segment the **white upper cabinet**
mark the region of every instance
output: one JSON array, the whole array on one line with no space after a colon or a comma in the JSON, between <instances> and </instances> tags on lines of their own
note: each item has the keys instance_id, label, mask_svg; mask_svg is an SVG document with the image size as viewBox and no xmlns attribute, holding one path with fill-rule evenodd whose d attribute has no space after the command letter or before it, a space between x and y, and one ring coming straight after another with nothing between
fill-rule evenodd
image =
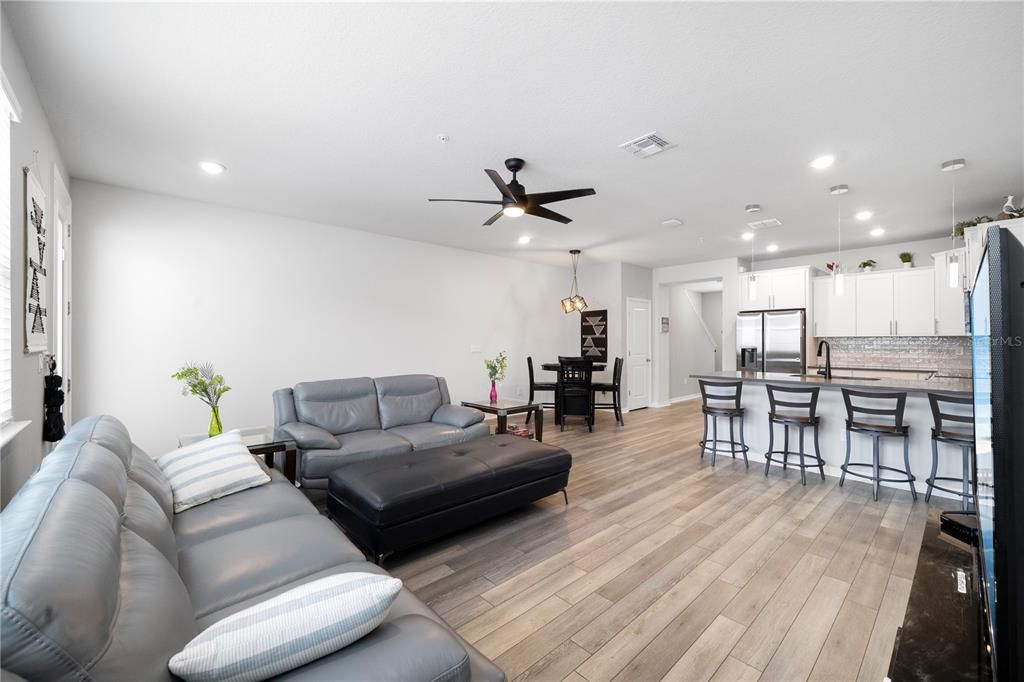
<instances>
[{"instance_id":1,"label":"white upper cabinet","mask_svg":"<svg viewBox=\"0 0 1024 682\"><path fill-rule=\"evenodd\" d=\"M812 335L816 337L847 337L856 335L856 314L857 288L849 281L843 296L835 296L832 276L812 279L813 319L813 328Z\"/></svg>"},{"instance_id":2,"label":"white upper cabinet","mask_svg":"<svg viewBox=\"0 0 1024 682\"><path fill-rule=\"evenodd\" d=\"M755 273L757 282L752 299L749 281L749 273L740 274L740 310L770 310L808 307L808 290L809 268L794 268L792 269L757 271Z\"/></svg>"},{"instance_id":3,"label":"white upper cabinet","mask_svg":"<svg viewBox=\"0 0 1024 682\"><path fill-rule=\"evenodd\" d=\"M894 334L894 290L893 273L885 273L856 275L848 278L854 280L856 292L856 336L890 336Z\"/></svg>"},{"instance_id":4,"label":"white upper cabinet","mask_svg":"<svg viewBox=\"0 0 1024 682\"><path fill-rule=\"evenodd\" d=\"M897 336L935 336L934 274L932 269L910 269L892 273L894 285L893 289L894 299L894 325L893 334Z\"/></svg>"},{"instance_id":5,"label":"white upper cabinet","mask_svg":"<svg viewBox=\"0 0 1024 682\"><path fill-rule=\"evenodd\" d=\"M967 264L966 247L932 254L934 261L934 280L935 334L943 336L967 336L966 326L965 291L967 287Z\"/></svg>"}]
</instances>

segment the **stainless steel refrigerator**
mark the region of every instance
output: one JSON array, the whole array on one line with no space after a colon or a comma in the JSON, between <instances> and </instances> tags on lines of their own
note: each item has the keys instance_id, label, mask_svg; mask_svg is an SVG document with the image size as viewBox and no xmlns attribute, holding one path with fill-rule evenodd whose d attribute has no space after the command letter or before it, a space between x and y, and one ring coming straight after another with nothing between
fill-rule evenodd
<instances>
[{"instance_id":1,"label":"stainless steel refrigerator","mask_svg":"<svg viewBox=\"0 0 1024 682\"><path fill-rule=\"evenodd\" d=\"M789 309L787 310L755 311L738 313L736 322L737 370L797 374L804 374L806 370L805 309Z\"/></svg>"}]
</instances>

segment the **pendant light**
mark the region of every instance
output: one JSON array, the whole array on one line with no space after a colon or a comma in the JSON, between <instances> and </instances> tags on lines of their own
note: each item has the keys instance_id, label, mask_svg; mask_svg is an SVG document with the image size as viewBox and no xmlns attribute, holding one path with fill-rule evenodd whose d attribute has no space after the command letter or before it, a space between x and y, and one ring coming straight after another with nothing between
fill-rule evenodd
<instances>
[{"instance_id":1,"label":"pendant light","mask_svg":"<svg viewBox=\"0 0 1024 682\"><path fill-rule=\"evenodd\" d=\"M947 253L946 261L948 278L948 287L956 289L961 287L960 260L956 253ZM964 159L960 158L944 162L940 167L940 171L953 173L965 167L966 163ZM957 224L956 215L956 175L951 175L951 205L952 223L954 232Z\"/></svg>"},{"instance_id":2,"label":"pendant light","mask_svg":"<svg viewBox=\"0 0 1024 682\"><path fill-rule=\"evenodd\" d=\"M750 273L748 277L748 284L747 288L749 301L756 301L758 297L758 286L757 277L754 273L754 266L755 256L754 243L756 235L752 233L751 240L751 252Z\"/></svg>"},{"instance_id":3,"label":"pendant light","mask_svg":"<svg viewBox=\"0 0 1024 682\"><path fill-rule=\"evenodd\" d=\"M845 276L842 269L841 258L841 198L837 203L837 258L832 271L833 279L833 295L839 297L845 295ZM832 195L840 197L849 192L849 186L845 184L832 186L829 190Z\"/></svg>"},{"instance_id":4,"label":"pendant light","mask_svg":"<svg viewBox=\"0 0 1024 682\"><path fill-rule=\"evenodd\" d=\"M579 259L581 251L577 249L574 249L569 252L571 257L573 274L571 288L568 297L561 300L562 309L565 314L569 314L575 311L582 312L588 307L585 299L578 292L577 274Z\"/></svg>"}]
</instances>

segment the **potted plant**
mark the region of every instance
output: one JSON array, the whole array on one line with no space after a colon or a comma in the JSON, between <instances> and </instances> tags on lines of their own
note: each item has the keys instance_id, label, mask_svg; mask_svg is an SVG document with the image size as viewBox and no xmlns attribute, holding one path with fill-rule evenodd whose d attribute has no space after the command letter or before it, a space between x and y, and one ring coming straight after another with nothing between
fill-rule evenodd
<instances>
[{"instance_id":1,"label":"potted plant","mask_svg":"<svg viewBox=\"0 0 1024 682\"><path fill-rule=\"evenodd\" d=\"M225 385L223 376L216 373L212 363L188 363L172 375L172 378L184 382L182 389L182 395L194 395L211 408L211 418L207 435L211 437L221 434L223 430L219 412L219 401L223 394L231 390L229 386Z\"/></svg>"},{"instance_id":2,"label":"potted plant","mask_svg":"<svg viewBox=\"0 0 1024 682\"><path fill-rule=\"evenodd\" d=\"M877 262L873 259L869 259L862 261L859 265L860 269L865 272L869 272L873 270Z\"/></svg>"},{"instance_id":3,"label":"potted plant","mask_svg":"<svg viewBox=\"0 0 1024 682\"><path fill-rule=\"evenodd\" d=\"M496 382L504 381L507 370L507 357L505 351L501 351L493 360L485 360L484 363L488 373L491 383L490 397L489 398L491 403L497 403L498 397L496 387Z\"/></svg>"},{"instance_id":4,"label":"potted plant","mask_svg":"<svg viewBox=\"0 0 1024 682\"><path fill-rule=\"evenodd\" d=\"M913 254L910 252L901 252L898 256L900 261L902 262L904 268L908 269L913 267Z\"/></svg>"},{"instance_id":5,"label":"potted plant","mask_svg":"<svg viewBox=\"0 0 1024 682\"><path fill-rule=\"evenodd\" d=\"M972 219L963 221L956 223L950 237L954 240L963 240L965 229L993 221L990 216L978 216Z\"/></svg>"}]
</instances>

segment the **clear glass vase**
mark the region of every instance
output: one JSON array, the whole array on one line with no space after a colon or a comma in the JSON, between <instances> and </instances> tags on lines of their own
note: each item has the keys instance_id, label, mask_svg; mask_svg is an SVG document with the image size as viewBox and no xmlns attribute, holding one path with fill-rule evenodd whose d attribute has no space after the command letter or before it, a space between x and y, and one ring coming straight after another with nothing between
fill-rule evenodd
<instances>
[{"instance_id":1,"label":"clear glass vase","mask_svg":"<svg viewBox=\"0 0 1024 682\"><path fill-rule=\"evenodd\" d=\"M208 435L212 437L222 434L223 429L218 406L211 407L211 417L209 426Z\"/></svg>"}]
</instances>

